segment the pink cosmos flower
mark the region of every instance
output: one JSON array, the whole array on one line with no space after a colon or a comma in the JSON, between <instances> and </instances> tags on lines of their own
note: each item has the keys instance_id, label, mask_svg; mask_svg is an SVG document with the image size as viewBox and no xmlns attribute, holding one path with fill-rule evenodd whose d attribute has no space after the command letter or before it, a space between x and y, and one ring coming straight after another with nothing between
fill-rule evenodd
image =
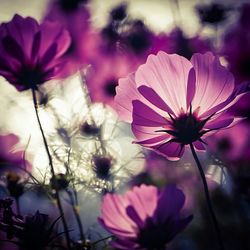
<instances>
[{"instance_id":1,"label":"pink cosmos flower","mask_svg":"<svg viewBox=\"0 0 250 250\"><path fill-rule=\"evenodd\" d=\"M185 199L184 193L173 185L169 185L162 190L160 190L153 186L142 185L139 187L135 187L123 195L112 194L108 194L104 196L101 208L101 216L98 221L110 232L116 236L116 239L110 244L116 249L162 249L181 231L189 224L192 219L192 215L185 218L180 218L180 210L182 209Z\"/></svg>"},{"instance_id":2,"label":"pink cosmos flower","mask_svg":"<svg viewBox=\"0 0 250 250\"><path fill-rule=\"evenodd\" d=\"M15 86L18 91L23 91L32 88L36 90L37 86L51 79L58 77L63 64L61 57L68 48L70 44L70 38L67 32L59 24L50 22L45 22L39 25L36 20L30 17L24 18L16 14L10 22L1 24L0 29L0 75L7 79L11 84Z\"/></svg>"},{"instance_id":3,"label":"pink cosmos flower","mask_svg":"<svg viewBox=\"0 0 250 250\"><path fill-rule=\"evenodd\" d=\"M137 143L150 149L154 150L172 160L178 160L183 154L185 145L193 144L197 150L205 150L203 143L206 137L214 133L219 129L226 128L233 125L238 120L225 111L231 106L249 89L249 84L241 84L239 87L235 88L233 76L227 69L220 64L219 59L209 52L204 54L194 54L190 61L183 57L174 54L170 55L161 51L156 55L150 55L145 64L139 67L137 71L126 78L120 80L115 99L116 103L116 109L122 118L129 122L132 122L132 130L137 139Z\"/></svg>"}]
</instances>

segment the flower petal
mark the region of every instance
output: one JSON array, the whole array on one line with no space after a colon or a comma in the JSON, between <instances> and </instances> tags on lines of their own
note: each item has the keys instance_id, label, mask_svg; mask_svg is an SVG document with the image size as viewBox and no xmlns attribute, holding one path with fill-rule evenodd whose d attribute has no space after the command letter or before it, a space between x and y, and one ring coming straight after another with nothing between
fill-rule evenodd
<instances>
[{"instance_id":1,"label":"flower petal","mask_svg":"<svg viewBox=\"0 0 250 250\"><path fill-rule=\"evenodd\" d=\"M201 115L208 110L227 100L227 99L232 93L234 89L234 78L232 74L224 67L220 63L218 57L215 57L212 53L208 52L203 55L201 54L194 54L191 59L196 75L196 90L195 95L192 102L192 106L193 110L197 109L199 106L199 111L200 115Z\"/></svg>"},{"instance_id":2,"label":"flower petal","mask_svg":"<svg viewBox=\"0 0 250 250\"><path fill-rule=\"evenodd\" d=\"M135 79L137 87L145 85L153 89L166 103L171 109L175 114L179 114L181 111L186 109L187 84L188 84L189 73L192 68L192 64L185 58L175 54L170 55L162 51L161 51L156 55L150 55L147 60L146 64L139 67L135 74Z\"/></svg>"},{"instance_id":3,"label":"flower petal","mask_svg":"<svg viewBox=\"0 0 250 250\"><path fill-rule=\"evenodd\" d=\"M181 144L173 142L169 142L165 143L152 146L151 148L158 152L158 153L162 155L168 159L172 161L175 161L180 159L184 152L184 147L181 146Z\"/></svg>"}]
</instances>

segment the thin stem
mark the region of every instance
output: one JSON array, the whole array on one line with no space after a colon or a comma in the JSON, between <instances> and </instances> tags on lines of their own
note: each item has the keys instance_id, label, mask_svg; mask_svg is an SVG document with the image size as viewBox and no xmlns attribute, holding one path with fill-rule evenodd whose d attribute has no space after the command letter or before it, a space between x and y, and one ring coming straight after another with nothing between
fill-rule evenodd
<instances>
[{"instance_id":1,"label":"thin stem","mask_svg":"<svg viewBox=\"0 0 250 250\"><path fill-rule=\"evenodd\" d=\"M43 140L44 145L46 150L49 161L50 168L53 180L54 178L55 180L55 172L54 170L52 158L50 154L49 149L47 142L41 123L38 112L37 100L36 96L35 89L32 88L32 91L33 103L37 119L41 133ZM70 241L69 232L65 218L58 190L59 189L55 188L55 196L57 203L60 215L62 216L62 220L64 228L67 244L68 249L71 249L70 245Z\"/></svg>"},{"instance_id":2,"label":"thin stem","mask_svg":"<svg viewBox=\"0 0 250 250\"><path fill-rule=\"evenodd\" d=\"M222 250L224 250L223 242L222 240L221 233L218 222L215 215L212 204L206 179L202 166L198 158L193 145L191 142L190 146L191 150L192 153L199 170L201 178L203 183L205 194L207 204L214 226L218 240L219 249Z\"/></svg>"},{"instance_id":3,"label":"thin stem","mask_svg":"<svg viewBox=\"0 0 250 250\"><path fill-rule=\"evenodd\" d=\"M69 196L71 205L76 219L78 225L80 236L81 241L84 242L85 242L85 237L84 235L82 223L80 218L79 213L75 205L74 199L72 193L69 191L67 191L68 195Z\"/></svg>"}]
</instances>

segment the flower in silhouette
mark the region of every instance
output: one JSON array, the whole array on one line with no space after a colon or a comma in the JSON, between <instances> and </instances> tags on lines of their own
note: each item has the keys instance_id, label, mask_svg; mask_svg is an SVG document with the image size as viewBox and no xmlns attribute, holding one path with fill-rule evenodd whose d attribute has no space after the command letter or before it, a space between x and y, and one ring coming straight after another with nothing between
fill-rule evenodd
<instances>
[{"instance_id":1,"label":"flower in silhouette","mask_svg":"<svg viewBox=\"0 0 250 250\"><path fill-rule=\"evenodd\" d=\"M20 247L20 249L25 249L29 250L34 249L40 250L44 249L50 245L60 234L54 234L54 227L55 225L61 217L55 219L51 225L47 214L43 214L38 211L33 215L29 215L24 218L22 216L18 216L13 212L12 207L13 201L10 199L5 199L0 201L0 230L6 233L7 241L15 238L19 241L14 240L10 241L12 243Z\"/></svg>"},{"instance_id":2,"label":"flower in silhouette","mask_svg":"<svg viewBox=\"0 0 250 250\"><path fill-rule=\"evenodd\" d=\"M150 149L154 150L172 160L178 160L183 154L185 145L193 144L199 150L204 150L204 139L208 136L214 133L219 129L226 128L233 125L237 120L233 116L226 112L228 108L234 104L249 88L249 83L240 85L239 87L235 88L233 76L227 69L220 64L219 59L209 52L205 54L194 54L189 62L186 58L173 54L172 56L161 51L156 55L150 55L147 60L146 64L140 66L136 72L124 79L120 79L115 100L117 105L117 111L122 118L132 123L132 130L137 139L137 143Z\"/></svg>"},{"instance_id":3,"label":"flower in silhouette","mask_svg":"<svg viewBox=\"0 0 250 250\"><path fill-rule=\"evenodd\" d=\"M36 89L38 85L42 84L46 81L58 77L64 63L61 59L61 57L69 47L70 43L70 38L67 32L59 24L50 22L45 22L39 25L36 20L30 17L24 18L16 14L10 22L1 24L0 29L0 75L7 79L18 91L23 91L31 88Z\"/></svg>"},{"instance_id":4,"label":"flower in silhouette","mask_svg":"<svg viewBox=\"0 0 250 250\"><path fill-rule=\"evenodd\" d=\"M184 204L185 197L182 191L173 185L169 185L162 190L157 189L155 186L150 186L142 185L139 187L135 187L123 195L112 194L108 194L104 196L101 208L101 216L98 221L110 232L115 235L116 239L110 243L115 249L162 249L180 232L188 225L192 219L192 215L181 219L180 212Z\"/></svg>"}]
</instances>

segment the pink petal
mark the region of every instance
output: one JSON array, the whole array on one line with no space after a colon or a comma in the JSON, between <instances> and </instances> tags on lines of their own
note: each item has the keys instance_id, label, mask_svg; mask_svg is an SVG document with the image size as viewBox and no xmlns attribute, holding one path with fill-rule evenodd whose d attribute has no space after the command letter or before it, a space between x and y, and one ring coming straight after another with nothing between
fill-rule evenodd
<instances>
[{"instance_id":1,"label":"pink petal","mask_svg":"<svg viewBox=\"0 0 250 250\"><path fill-rule=\"evenodd\" d=\"M138 100L134 100L133 102L132 100L133 110L133 124L137 125L153 127L157 127L165 125L168 123L167 120L157 113L152 109L146 105L142 102Z\"/></svg>"},{"instance_id":2,"label":"pink petal","mask_svg":"<svg viewBox=\"0 0 250 250\"><path fill-rule=\"evenodd\" d=\"M193 142L194 147L199 151L204 151L205 149L205 147L203 143L199 141L194 141L196 142Z\"/></svg>"},{"instance_id":3,"label":"pink petal","mask_svg":"<svg viewBox=\"0 0 250 250\"><path fill-rule=\"evenodd\" d=\"M119 84L116 88L116 93L117 93L114 100L115 100L115 109L118 114L120 118L127 122L132 122L132 101L141 98L140 94L137 90L134 77L134 74L130 74L127 78L123 78L119 80Z\"/></svg>"},{"instance_id":4,"label":"pink petal","mask_svg":"<svg viewBox=\"0 0 250 250\"><path fill-rule=\"evenodd\" d=\"M182 146L178 143L172 142L168 142L165 144L159 144L151 147L154 149L154 150L168 159L172 161L176 161L180 159L184 152L184 147L180 147Z\"/></svg>"},{"instance_id":5,"label":"pink petal","mask_svg":"<svg viewBox=\"0 0 250 250\"><path fill-rule=\"evenodd\" d=\"M194 67L196 75L196 91L192 103L193 111L199 107L200 107L199 113L202 115L203 113L221 103L227 100L228 97L232 94L234 87L234 79L232 74L224 67L220 63L218 57L216 57L211 53L209 52L203 55L201 54L193 54L191 61Z\"/></svg>"},{"instance_id":6,"label":"pink petal","mask_svg":"<svg viewBox=\"0 0 250 250\"><path fill-rule=\"evenodd\" d=\"M138 141L135 143L144 144L151 144L151 145L156 143L159 144L159 142L163 141L167 141L166 140L171 137L165 132L155 132L162 129L162 127L157 127L159 128L153 127L149 127L139 126L132 123L132 130L134 134ZM148 142L146 141L149 140Z\"/></svg>"},{"instance_id":7,"label":"pink petal","mask_svg":"<svg viewBox=\"0 0 250 250\"><path fill-rule=\"evenodd\" d=\"M192 64L185 58L174 54L170 55L162 51L161 51L156 55L150 55L147 60L146 64L139 67L135 74L135 79L137 87L145 85L153 89L161 98L173 111L175 114L179 114L181 111L181 109L186 109L187 84L188 84L189 73L192 68Z\"/></svg>"},{"instance_id":8,"label":"pink petal","mask_svg":"<svg viewBox=\"0 0 250 250\"><path fill-rule=\"evenodd\" d=\"M120 234L132 235L136 234L135 233L133 228L137 225L131 220L129 218L126 214L125 209L121 204L117 204L117 199L116 201L115 195L109 194L108 194L104 196L101 209L102 214L102 218L106 226L113 230L116 230L121 231Z\"/></svg>"},{"instance_id":9,"label":"pink petal","mask_svg":"<svg viewBox=\"0 0 250 250\"><path fill-rule=\"evenodd\" d=\"M157 205L158 195L158 189L154 186L141 185L139 188L137 187L134 188L134 191L137 195L140 201L143 206L147 216L150 217L152 216L155 210Z\"/></svg>"},{"instance_id":10,"label":"pink petal","mask_svg":"<svg viewBox=\"0 0 250 250\"><path fill-rule=\"evenodd\" d=\"M173 111L171 109L161 98L152 88L145 86L140 86L138 89L138 90L142 96L144 96L150 103L154 104L154 105L162 110L167 111L165 112L169 113L173 114Z\"/></svg>"}]
</instances>

